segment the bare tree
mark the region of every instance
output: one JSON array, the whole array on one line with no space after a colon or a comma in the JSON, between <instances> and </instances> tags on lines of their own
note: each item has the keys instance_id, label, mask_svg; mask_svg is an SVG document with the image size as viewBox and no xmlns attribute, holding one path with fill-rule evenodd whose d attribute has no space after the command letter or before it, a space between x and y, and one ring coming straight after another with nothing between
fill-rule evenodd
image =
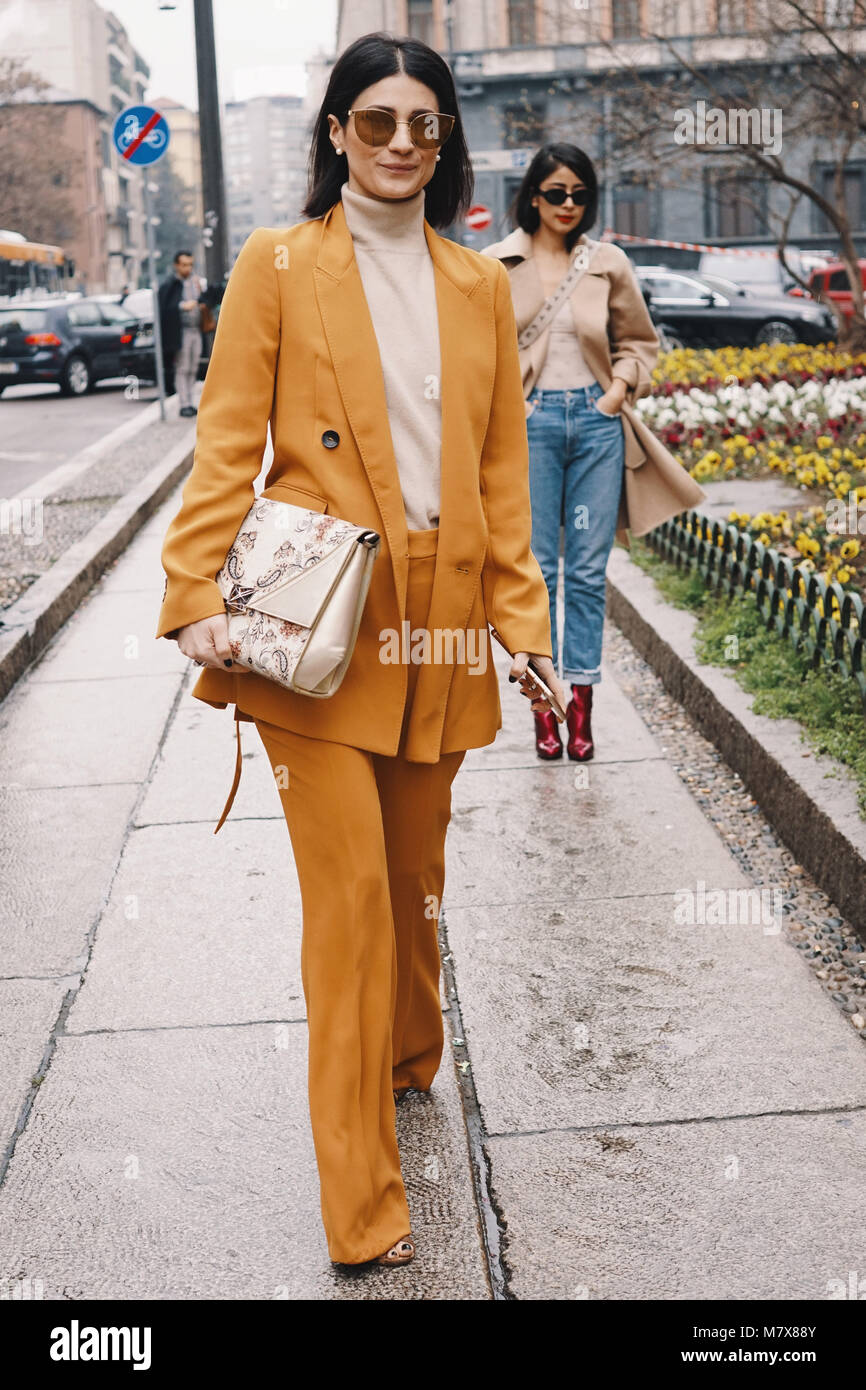
<instances>
[{"instance_id":1,"label":"bare tree","mask_svg":"<svg viewBox=\"0 0 866 1390\"><path fill-rule=\"evenodd\" d=\"M19 60L0 57L0 227L22 232L29 240L53 243L67 239L74 233L73 207L69 192L70 175L75 155L56 136L56 112L44 103L48 85L41 77L27 70Z\"/></svg>"},{"instance_id":2,"label":"bare tree","mask_svg":"<svg viewBox=\"0 0 866 1390\"><path fill-rule=\"evenodd\" d=\"M854 237L856 222L846 200L851 158L866 150L866 0L752 0L740 9L749 22L745 40L731 38L743 52L714 58L712 44L691 44L678 28L678 0L656 0L639 46L612 42L600 21L588 20L593 44L606 56L606 70L592 69L588 91L579 105L565 106L551 138L580 127L602 133L608 169L647 168L657 183L681 184L709 165L717 177L728 178L720 196L758 207L758 192L765 186L768 194L762 206L768 232L777 242L782 261L795 281L805 283L784 258L793 216L805 203L818 211L830 236L836 236L850 283L854 314L846 319L834 303L841 341L856 351L866 350L863 284ZM683 138L684 116L703 101L706 108L725 117L732 138L726 142L696 121L692 138ZM765 120L775 113L784 138L767 141Z\"/></svg>"}]
</instances>

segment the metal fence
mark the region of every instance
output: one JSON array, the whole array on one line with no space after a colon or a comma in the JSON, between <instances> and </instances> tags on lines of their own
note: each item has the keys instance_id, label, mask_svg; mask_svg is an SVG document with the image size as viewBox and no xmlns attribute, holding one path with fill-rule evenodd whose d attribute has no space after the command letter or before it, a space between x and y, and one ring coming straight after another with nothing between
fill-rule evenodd
<instances>
[{"instance_id":1,"label":"metal fence","mask_svg":"<svg viewBox=\"0 0 866 1390\"><path fill-rule=\"evenodd\" d=\"M680 568L698 571L713 591L727 595L750 594L755 600L766 628L788 638L812 667L827 666L855 681L866 706L866 673L863 666L866 643L866 611L861 597L812 572L732 525L688 510L650 531L643 539L660 557Z\"/></svg>"}]
</instances>

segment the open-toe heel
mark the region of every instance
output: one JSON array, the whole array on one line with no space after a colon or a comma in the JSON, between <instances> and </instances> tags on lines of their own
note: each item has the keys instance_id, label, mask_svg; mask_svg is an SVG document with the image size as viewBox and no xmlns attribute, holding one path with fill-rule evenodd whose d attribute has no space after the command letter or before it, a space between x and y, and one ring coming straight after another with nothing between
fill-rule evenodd
<instances>
[{"instance_id":1,"label":"open-toe heel","mask_svg":"<svg viewBox=\"0 0 866 1390\"><path fill-rule=\"evenodd\" d=\"M375 1264L391 1266L403 1265L414 1259L415 1251L414 1243L411 1236L407 1235L398 1240L389 1250L375 1259Z\"/></svg>"}]
</instances>

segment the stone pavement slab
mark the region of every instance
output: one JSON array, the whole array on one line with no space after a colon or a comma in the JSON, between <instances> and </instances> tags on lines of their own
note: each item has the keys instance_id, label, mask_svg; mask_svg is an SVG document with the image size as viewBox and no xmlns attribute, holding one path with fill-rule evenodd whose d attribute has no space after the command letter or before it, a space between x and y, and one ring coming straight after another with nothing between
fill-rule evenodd
<instances>
[{"instance_id":1,"label":"stone pavement slab","mask_svg":"<svg viewBox=\"0 0 866 1390\"><path fill-rule=\"evenodd\" d=\"M300 897L287 829L283 820L268 822L245 820L226 823L216 837L200 821L187 825L156 825L134 831L129 840L99 927L98 947L67 1025L69 1031L240 1024L263 1020L304 1020L305 1009L300 980Z\"/></svg>"},{"instance_id":2,"label":"stone pavement slab","mask_svg":"<svg viewBox=\"0 0 866 1390\"><path fill-rule=\"evenodd\" d=\"M306 1107L305 1028L296 1022L245 1026L117 1032L62 1038L0 1194L0 1271L43 1281L45 1299L487 1299L489 1295L466 1163L459 1103L454 1085L438 1084L431 1096L407 1102L398 1115L403 1168L419 1252L410 1266L395 1270L338 1268L330 1265L320 1218L315 1160Z\"/></svg>"},{"instance_id":3,"label":"stone pavement slab","mask_svg":"<svg viewBox=\"0 0 866 1390\"><path fill-rule=\"evenodd\" d=\"M38 789L0 787L0 862L3 866L3 891L0 895L0 977L55 977L85 968L87 939L105 902L138 792L137 784L124 784Z\"/></svg>"},{"instance_id":4,"label":"stone pavement slab","mask_svg":"<svg viewBox=\"0 0 866 1390\"><path fill-rule=\"evenodd\" d=\"M532 904L556 906L583 897L638 896L677 889L684 885L684 847L695 876L712 888L736 888L746 883L715 830L703 819L672 767L661 759L636 762L578 765L567 761L518 770L495 769L457 779L454 785L452 831L447 850L446 896L449 907Z\"/></svg>"},{"instance_id":5,"label":"stone pavement slab","mask_svg":"<svg viewBox=\"0 0 866 1390\"><path fill-rule=\"evenodd\" d=\"M158 766L137 813L137 824L201 821L214 828L220 816L232 783L236 760L236 735L232 709L216 710L190 695L191 680L185 689L173 721L160 750ZM234 821L248 817L277 819L287 835L279 796L270 763L254 725L242 721L243 774L229 820L213 839L218 846Z\"/></svg>"},{"instance_id":6,"label":"stone pavement slab","mask_svg":"<svg viewBox=\"0 0 866 1390\"><path fill-rule=\"evenodd\" d=\"M846 1290L850 1270L863 1279L866 1220L857 1197L866 1182L866 1116L862 1113L771 1115L706 1123L600 1128L581 1133L554 1132L532 1137L496 1137L489 1141L496 1200L506 1216L505 1259L516 1299L667 1300L827 1300L835 1280Z\"/></svg>"},{"instance_id":7,"label":"stone pavement slab","mask_svg":"<svg viewBox=\"0 0 866 1390\"><path fill-rule=\"evenodd\" d=\"M183 678L179 672L165 674L44 682L28 679L0 707L0 786L43 788L98 786L145 781Z\"/></svg>"},{"instance_id":8,"label":"stone pavement slab","mask_svg":"<svg viewBox=\"0 0 866 1390\"><path fill-rule=\"evenodd\" d=\"M460 773L476 770L519 768L539 768L534 745L534 726L529 702L506 680L511 659L496 653L495 665L500 679L503 724L494 743L484 748L469 750ZM599 764L613 761L632 762L658 755L658 749L645 725L627 698L613 680L611 672L603 665L604 698L598 702L598 714L592 719L597 748L594 763ZM567 730L563 724L561 731L563 742L567 741ZM563 766L573 768L563 754Z\"/></svg>"},{"instance_id":9,"label":"stone pavement slab","mask_svg":"<svg viewBox=\"0 0 866 1390\"><path fill-rule=\"evenodd\" d=\"M446 909L448 938L459 988L464 1034L485 1126L489 1134L666 1121L866 1104L866 1071L861 1040L841 1023L838 1012L782 935L764 934L763 924L678 925L673 894L652 897L576 900L553 909L542 901L522 903L514 910L496 908Z\"/></svg>"},{"instance_id":10,"label":"stone pavement slab","mask_svg":"<svg viewBox=\"0 0 866 1390\"><path fill-rule=\"evenodd\" d=\"M154 591L118 591L106 586L89 599L78 612L75 623L62 630L33 670L30 679L33 684L114 678L184 674L189 670L189 663L173 642L154 640Z\"/></svg>"},{"instance_id":11,"label":"stone pavement slab","mask_svg":"<svg viewBox=\"0 0 866 1390\"><path fill-rule=\"evenodd\" d=\"M55 1023L66 991L77 982L71 977L49 979L16 979L0 978L0 1154L13 1132L21 1110L22 1100L30 1088L31 1080L38 1071L44 1056L47 1042Z\"/></svg>"}]
</instances>

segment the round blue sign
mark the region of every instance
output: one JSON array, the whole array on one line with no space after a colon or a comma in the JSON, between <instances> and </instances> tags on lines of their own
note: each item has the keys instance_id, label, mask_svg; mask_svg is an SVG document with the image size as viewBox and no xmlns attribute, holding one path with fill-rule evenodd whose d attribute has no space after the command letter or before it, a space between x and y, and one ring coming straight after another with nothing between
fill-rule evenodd
<instances>
[{"instance_id":1,"label":"round blue sign","mask_svg":"<svg viewBox=\"0 0 866 1390\"><path fill-rule=\"evenodd\" d=\"M142 166L153 164L163 156L169 146L170 132L166 119L155 108L145 105L134 105L126 108L118 114L114 124L112 135L114 145L120 156L131 164Z\"/></svg>"}]
</instances>

